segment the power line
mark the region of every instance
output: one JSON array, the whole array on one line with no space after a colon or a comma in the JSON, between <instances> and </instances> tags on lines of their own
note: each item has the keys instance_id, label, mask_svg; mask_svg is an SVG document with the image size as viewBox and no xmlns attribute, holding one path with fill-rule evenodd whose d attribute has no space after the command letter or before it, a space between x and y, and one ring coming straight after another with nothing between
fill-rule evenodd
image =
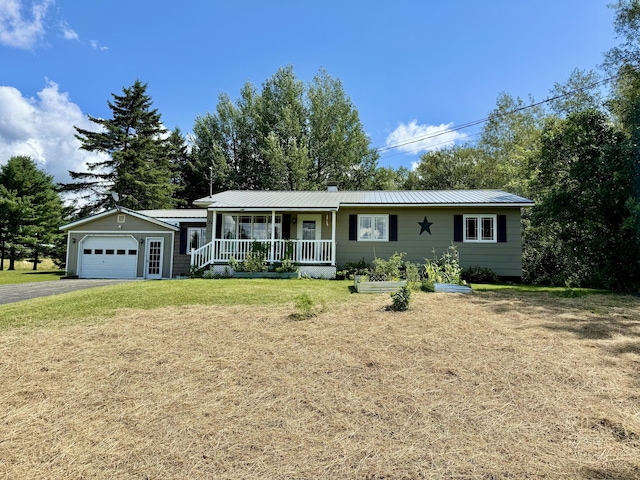
<instances>
[{"instance_id":1,"label":"power line","mask_svg":"<svg viewBox=\"0 0 640 480\"><path fill-rule=\"evenodd\" d=\"M381 153L426 140L468 128L488 122L491 117L485 117L485 118L465 123L453 128L443 130L420 136L414 137L399 143L377 148L376 152ZM505 113L497 115L498 117L510 115L531 108L559 99L570 96L583 91L592 89L596 87L601 86L619 77L622 74L617 74L602 80L600 80L584 87L540 101L525 106L519 107Z\"/></svg>"}]
</instances>

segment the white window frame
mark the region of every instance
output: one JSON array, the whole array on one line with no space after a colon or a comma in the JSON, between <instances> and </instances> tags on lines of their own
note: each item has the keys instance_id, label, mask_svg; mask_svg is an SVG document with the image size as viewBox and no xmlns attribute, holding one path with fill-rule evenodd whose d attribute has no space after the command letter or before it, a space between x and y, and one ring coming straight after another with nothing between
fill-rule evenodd
<instances>
[{"instance_id":1,"label":"white window frame","mask_svg":"<svg viewBox=\"0 0 640 480\"><path fill-rule=\"evenodd\" d=\"M357 240L367 242L389 242L389 214L358 214L357 233ZM384 236L380 238L374 238L374 233L376 230L375 226L377 220L384 220ZM370 221L370 226L371 238L367 238L363 233L362 221L368 218Z\"/></svg>"},{"instance_id":2,"label":"white window frame","mask_svg":"<svg viewBox=\"0 0 640 480\"><path fill-rule=\"evenodd\" d=\"M235 214L224 214L223 217L222 236L225 237L227 233L231 236L223 239L242 239L241 233L240 220L241 217L247 217L251 219L250 223L246 223L243 225L250 225L250 231L247 240L270 240L271 236L271 224L272 216L269 214L262 214L264 215L254 214L241 215ZM279 214L275 215L276 225L275 229L276 239L281 239L282 235L282 226L283 216ZM266 232L266 237L257 239L255 233L259 229L254 225L260 225L260 228ZM256 218L260 218L264 217L267 222L256 222ZM226 229L228 223L233 224L233 231ZM261 228L264 224L265 228ZM226 221L230 218L229 222Z\"/></svg>"},{"instance_id":3,"label":"white window frame","mask_svg":"<svg viewBox=\"0 0 640 480\"><path fill-rule=\"evenodd\" d=\"M466 243L497 243L497 214L475 214L471 215L463 215L463 241ZM483 233L482 224L484 220L491 220L492 236L490 237L483 238L482 233ZM476 224L474 232L468 231L468 220L471 219L475 220Z\"/></svg>"},{"instance_id":4,"label":"white window frame","mask_svg":"<svg viewBox=\"0 0 640 480\"><path fill-rule=\"evenodd\" d=\"M207 243L206 240L206 227L187 227L187 246L188 244L187 252L190 252L194 248L192 245L192 237L193 233L197 233L199 241L195 249L197 249L203 246Z\"/></svg>"}]
</instances>

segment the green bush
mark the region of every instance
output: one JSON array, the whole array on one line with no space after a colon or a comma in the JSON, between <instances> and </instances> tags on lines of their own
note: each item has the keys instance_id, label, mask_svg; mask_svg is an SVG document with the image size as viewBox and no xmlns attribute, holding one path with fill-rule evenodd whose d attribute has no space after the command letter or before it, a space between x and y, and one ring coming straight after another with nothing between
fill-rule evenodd
<instances>
[{"instance_id":1,"label":"green bush","mask_svg":"<svg viewBox=\"0 0 640 480\"><path fill-rule=\"evenodd\" d=\"M404 265L403 258L406 254L396 252L387 260L376 258L373 260L373 268L371 274L375 276L385 276L389 279L399 278Z\"/></svg>"},{"instance_id":2,"label":"green bush","mask_svg":"<svg viewBox=\"0 0 640 480\"><path fill-rule=\"evenodd\" d=\"M353 280L355 275L367 275L370 271L372 265L368 263L363 259L358 262L347 262L342 268L342 269L336 272L336 279L342 280L345 279L349 279Z\"/></svg>"},{"instance_id":3,"label":"green bush","mask_svg":"<svg viewBox=\"0 0 640 480\"><path fill-rule=\"evenodd\" d=\"M297 312L293 316L300 320L308 319L314 317L318 313L324 310L325 305L323 304L317 306L309 293L305 292L296 296L294 302Z\"/></svg>"},{"instance_id":4,"label":"green bush","mask_svg":"<svg viewBox=\"0 0 640 480\"><path fill-rule=\"evenodd\" d=\"M404 311L408 310L410 303L411 290L407 286L403 286L396 292L391 294L392 301L391 310L396 311Z\"/></svg>"},{"instance_id":5,"label":"green bush","mask_svg":"<svg viewBox=\"0 0 640 480\"><path fill-rule=\"evenodd\" d=\"M427 292L431 292L429 293L435 292L435 287L433 282L427 279L423 279L421 285L421 290Z\"/></svg>"},{"instance_id":6,"label":"green bush","mask_svg":"<svg viewBox=\"0 0 640 480\"><path fill-rule=\"evenodd\" d=\"M468 283L475 283L494 284L499 283L499 277L494 271L489 268L485 267L473 266L475 267L466 268L462 273L461 278Z\"/></svg>"},{"instance_id":7,"label":"green bush","mask_svg":"<svg viewBox=\"0 0 640 480\"><path fill-rule=\"evenodd\" d=\"M461 285L465 284L461 277L462 269L459 264L459 255L455 245L451 245L438 259L434 249L434 259L432 260L425 258L425 275L427 279L433 283L445 283Z\"/></svg>"}]
</instances>

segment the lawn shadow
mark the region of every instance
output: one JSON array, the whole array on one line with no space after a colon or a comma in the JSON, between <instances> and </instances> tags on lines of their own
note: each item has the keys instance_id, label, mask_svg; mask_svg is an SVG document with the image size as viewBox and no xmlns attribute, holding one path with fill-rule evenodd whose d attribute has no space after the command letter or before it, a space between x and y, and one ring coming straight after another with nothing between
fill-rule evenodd
<instances>
[{"instance_id":1,"label":"lawn shadow","mask_svg":"<svg viewBox=\"0 0 640 480\"><path fill-rule=\"evenodd\" d=\"M635 297L611 295L592 295L577 297L564 297L545 292L539 293L505 292L489 292L474 296L474 301L492 310L498 314L507 314L515 310L521 313L532 312L532 319L545 318L541 323L537 321L530 327L541 327L555 331L566 331L583 340L607 340L617 336L640 338L640 301Z\"/></svg>"},{"instance_id":2,"label":"lawn shadow","mask_svg":"<svg viewBox=\"0 0 640 480\"><path fill-rule=\"evenodd\" d=\"M61 270L60 271L56 270L57 271L28 271L23 273L26 275L49 275L64 276L65 272Z\"/></svg>"},{"instance_id":3,"label":"lawn shadow","mask_svg":"<svg viewBox=\"0 0 640 480\"><path fill-rule=\"evenodd\" d=\"M640 476L640 468L636 466L631 466L628 468L596 469L588 468L583 468L580 472L584 479L595 480L637 480Z\"/></svg>"}]
</instances>

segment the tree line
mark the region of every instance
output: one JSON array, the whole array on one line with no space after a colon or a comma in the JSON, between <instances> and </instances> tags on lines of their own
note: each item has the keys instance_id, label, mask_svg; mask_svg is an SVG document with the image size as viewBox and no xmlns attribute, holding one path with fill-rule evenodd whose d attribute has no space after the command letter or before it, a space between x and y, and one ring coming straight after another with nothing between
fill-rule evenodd
<instances>
[{"instance_id":1,"label":"tree line","mask_svg":"<svg viewBox=\"0 0 640 480\"><path fill-rule=\"evenodd\" d=\"M225 92L219 96L214 111L195 118L192 135L185 137L179 129L167 131L146 90L148 86L138 80L108 101L112 119L88 118L97 125L95 130L75 129L82 149L103 155L81 172L70 172L72 183L54 187L77 195L76 217L102 211L115 205L110 192L118 192L121 206L136 209L181 208L190 206L193 200L226 189L296 190L324 189L328 181L337 181L343 189L502 189L534 199L537 205L523 213L524 275L525 282L637 291L640 281L640 48L637 43L640 21L640 0L620 0L611 7L615 9L614 29L622 43L605 54L600 71L574 71L566 82L554 85L549 100L541 102L500 94L477 139L423 154L415 169L380 167L378 150L371 147L356 110L340 82L321 69L308 85L297 78L292 66L281 68L259 88L247 81L234 101ZM6 180L16 174L10 164L31 168L25 160L12 159L3 169L0 211L0 248L12 258L20 245L50 244L36 239L44 234L25 220L21 241L9 212L17 209L22 194Z\"/></svg>"}]
</instances>

